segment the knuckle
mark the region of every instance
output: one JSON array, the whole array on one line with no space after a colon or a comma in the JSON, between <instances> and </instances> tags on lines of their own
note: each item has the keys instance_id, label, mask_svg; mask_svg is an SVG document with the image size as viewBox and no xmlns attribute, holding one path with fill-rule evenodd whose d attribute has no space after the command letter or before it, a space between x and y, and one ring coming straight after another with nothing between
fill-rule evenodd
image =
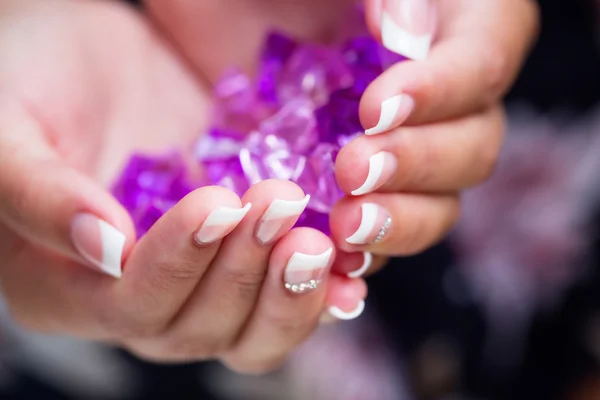
<instances>
[{"instance_id":1,"label":"knuckle","mask_svg":"<svg viewBox=\"0 0 600 400\"><path fill-rule=\"evenodd\" d=\"M151 274L153 278L151 282L152 287L156 287L159 292L166 292L172 290L173 287L176 287L182 283L192 280L196 280L200 278L204 272L204 270L195 260L180 260L177 262L161 261L157 261L153 267L155 273Z\"/></svg>"},{"instance_id":2,"label":"knuckle","mask_svg":"<svg viewBox=\"0 0 600 400\"><path fill-rule=\"evenodd\" d=\"M399 187L406 188L424 188L430 186L434 182L437 177L436 170L441 161L440 157L440 153L435 143L420 132L420 135L414 135L407 131L406 139L397 149L399 162L402 166L397 169L403 171L401 179Z\"/></svg>"},{"instance_id":3,"label":"knuckle","mask_svg":"<svg viewBox=\"0 0 600 400\"><path fill-rule=\"evenodd\" d=\"M222 362L226 367L234 372L241 374L258 376L259 375L264 375L274 371L281 367L285 362L287 358L276 358L268 360L254 361L245 360L245 357L236 357L234 358L227 358L222 360Z\"/></svg>"},{"instance_id":4,"label":"knuckle","mask_svg":"<svg viewBox=\"0 0 600 400\"><path fill-rule=\"evenodd\" d=\"M261 289L266 277L266 270L256 271L246 271L234 269L226 271L226 281L230 283L233 287L236 295L243 299L254 300L258 291Z\"/></svg>"},{"instance_id":5,"label":"knuckle","mask_svg":"<svg viewBox=\"0 0 600 400\"><path fill-rule=\"evenodd\" d=\"M135 312L132 308L124 306L107 305L99 305L96 307L97 311L95 314L99 325L107 332L114 336L124 339L135 338L147 338L156 336L163 332L165 328L165 324L160 319L143 313Z\"/></svg>"},{"instance_id":6,"label":"knuckle","mask_svg":"<svg viewBox=\"0 0 600 400\"><path fill-rule=\"evenodd\" d=\"M212 359L213 358L224 350L224 345L220 338L212 336L202 335L186 335L186 336L169 339L166 345L166 353L180 360L193 361Z\"/></svg>"}]
</instances>

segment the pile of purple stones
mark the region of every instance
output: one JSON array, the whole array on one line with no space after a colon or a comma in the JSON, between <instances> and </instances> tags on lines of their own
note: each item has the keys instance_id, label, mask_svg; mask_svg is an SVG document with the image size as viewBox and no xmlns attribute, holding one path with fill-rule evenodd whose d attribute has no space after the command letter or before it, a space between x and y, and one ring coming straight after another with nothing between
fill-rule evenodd
<instances>
[{"instance_id":1,"label":"pile of purple stones","mask_svg":"<svg viewBox=\"0 0 600 400\"><path fill-rule=\"evenodd\" d=\"M363 131L358 112L360 99L367 86L389 66L403 60L401 56L391 53L369 36L355 36L339 46L328 47L298 42L287 36L275 32L268 35L261 57L256 81L235 69L226 73L214 89L215 117L212 128L200 137L190 157L181 153L173 153L159 157L134 154L114 187L114 194L130 213L141 237L167 211L187 194L196 188L206 185L219 185L229 188L241 196L253 183L272 178L290 180L298 184L311 198L306 210L298 222L298 226L310 226L329 234L328 213L342 195L335 178L334 165L339 149ZM203 172L199 179L191 178L198 165Z\"/></svg>"}]
</instances>

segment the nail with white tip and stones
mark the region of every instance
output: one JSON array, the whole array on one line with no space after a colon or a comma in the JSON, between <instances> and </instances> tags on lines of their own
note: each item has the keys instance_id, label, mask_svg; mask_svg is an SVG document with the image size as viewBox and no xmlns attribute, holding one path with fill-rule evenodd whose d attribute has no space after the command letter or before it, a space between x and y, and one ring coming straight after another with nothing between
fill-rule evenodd
<instances>
[{"instance_id":1,"label":"nail with white tip and stones","mask_svg":"<svg viewBox=\"0 0 600 400\"><path fill-rule=\"evenodd\" d=\"M436 18L434 5L431 0L384 0L383 5L381 25L382 39L383 45L389 50L414 60L422 60L427 58L431 44L435 28Z\"/></svg>"},{"instance_id":2,"label":"nail with white tip and stones","mask_svg":"<svg viewBox=\"0 0 600 400\"><path fill-rule=\"evenodd\" d=\"M256 237L259 243L264 244L272 243L278 239L291 229L305 209L310 199L310 195L306 195L303 199L295 201L275 199L271 203L267 209L263 214L257 226Z\"/></svg>"},{"instance_id":3,"label":"nail with white tip and stones","mask_svg":"<svg viewBox=\"0 0 600 400\"><path fill-rule=\"evenodd\" d=\"M237 227L237 226L247 214L251 208L251 204L249 203L242 208L238 208L220 207L211 212L199 228L195 235L195 241L201 245L208 245L217 241L223 238Z\"/></svg>"},{"instance_id":4,"label":"nail with white tip and stones","mask_svg":"<svg viewBox=\"0 0 600 400\"><path fill-rule=\"evenodd\" d=\"M290 291L294 293L303 293L318 288L324 274L330 263L330 260L334 250L331 247L322 253L317 255L312 255L296 252L290 258L285 269L284 275L285 287Z\"/></svg>"},{"instance_id":5,"label":"nail with white tip and stones","mask_svg":"<svg viewBox=\"0 0 600 400\"><path fill-rule=\"evenodd\" d=\"M361 300L354 309L349 311L345 311L336 306L330 306L328 309L329 314L336 318L340 320L352 320L358 318L363 312L365 308L365 301Z\"/></svg>"},{"instance_id":6,"label":"nail with white tip and stones","mask_svg":"<svg viewBox=\"0 0 600 400\"><path fill-rule=\"evenodd\" d=\"M365 131L365 135L377 135L388 131L399 126L404 123L414 109L415 103L411 96L405 94L401 94L390 98L382 102L380 112L379 120L376 126Z\"/></svg>"},{"instance_id":7,"label":"nail with white tip and stones","mask_svg":"<svg viewBox=\"0 0 600 400\"><path fill-rule=\"evenodd\" d=\"M357 196L369 193L377 189L386 183L393 175L396 172L397 166L396 156L388 152L382 151L369 157L369 168L367 176L361 187L351 192L352 195Z\"/></svg>"},{"instance_id":8,"label":"nail with white tip and stones","mask_svg":"<svg viewBox=\"0 0 600 400\"><path fill-rule=\"evenodd\" d=\"M357 245L375 244L380 242L383 240L391 226L392 221L390 216L386 209L374 203L364 203L361 207L361 218L360 223L355 233L346 239L346 243Z\"/></svg>"},{"instance_id":9,"label":"nail with white tip and stones","mask_svg":"<svg viewBox=\"0 0 600 400\"><path fill-rule=\"evenodd\" d=\"M369 252L363 252L363 263L360 268L347 274L348 277L353 279L362 277L369 269L372 263L373 257L371 253Z\"/></svg>"},{"instance_id":10,"label":"nail with white tip and stones","mask_svg":"<svg viewBox=\"0 0 600 400\"><path fill-rule=\"evenodd\" d=\"M73 245L82 257L102 272L116 278L120 278L122 274L122 255L126 239L124 234L108 223L90 214L79 214L74 217L71 227L71 234Z\"/></svg>"}]
</instances>

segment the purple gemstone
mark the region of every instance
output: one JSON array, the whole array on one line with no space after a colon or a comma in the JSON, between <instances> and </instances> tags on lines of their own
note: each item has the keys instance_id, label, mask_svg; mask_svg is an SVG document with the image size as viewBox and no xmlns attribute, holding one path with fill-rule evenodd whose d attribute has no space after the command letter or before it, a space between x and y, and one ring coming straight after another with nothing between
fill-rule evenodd
<instances>
[{"instance_id":1,"label":"purple gemstone","mask_svg":"<svg viewBox=\"0 0 600 400\"><path fill-rule=\"evenodd\" d=\"M307 209L300 217L295 226L302 227L311 227L316 229L320 231L329 236L331 233L329 225L329 213L323 213L319 212L309 209Z\"/></svg>"},{"instance_id":2,"label":"purple gemstone","mask_svg":"<svg viewBox=\"0 0 600 400\"><path fill-rule=\"evenodd\" d=\"M307 193L311 195L311 200L307 208L324 213L328 213L332 207L343 195L337 184L334 168L335 164L335 159L339 150L337 146L325 143L320 143L308 157L308 161L303 173L296 182Z\"/></svg>"},{"instance_id":3,"label":"purple gemstone","mask_svg":"<svg viewBox=\"0 0 600 400\"><path fill-rule=\"evenodd\" d=\"M327 103L331 91L353 86L353 76L340 53L330 49L314 46L303 46L294 52L284 70L278 88L278 92L282 101L288 101L299 97L306 96L312 100L317 107Z\"/></svg>"},{"instance_id":4,"label":"purple gemstone","mask_svg":"<svg viewBox=\"0 0 600 400\"><path fill-rule=\"evenodd\" d=\"M261 99L268 103L274 104L278 103L277 86L277 82L280 74L284 67L286 62L297 47L297 43L289 37L277 32L273 32L268 35L262 52L260 65L257 79L258 93Z\"/></svg>"},{"instance_id":5,"label":"purple gemstone","mask_svg":"<svg viewBox=\"0 0 600 400\"><path fill-rule=\"evenodd\" d=\"M120 178L113 187L113 192L115 196L131 214L137 229L138 235L142 235L174 204L185 196L195 188L187 179L187 169L184 159L179 155L174 153L160 157L156 157L137 155L132 156Z\"/></svg>"},{"instance_id":6,"label":"purple gemstone","mask_svg":"<svg viewBox=\"0 0 600 400\"><path fill-rule=\"evenodd\" d=\"M276 143L278 138L284 141L291 152L301 154L309 150L317 144L318 140L318 136L316 128L316 122L312 106L312 104L307 100L299 98L291 100L277 113L261 123L259 129L265 139Z\"/></svg>"},{"instance_id":7,"label":"purple gemstone","mask_svg":"<svg viewBox=\"0 0 600 400\"><path fill-rule=\"evenodd\" d=\"M316 111L317 124L320 141L330 143L338 144L342 146L350 140L363 132L363 128L360 122L358 114L360 98L350 89L346 89L333 92L331 96L328 104Z\"/></svg>"}]
</instances>

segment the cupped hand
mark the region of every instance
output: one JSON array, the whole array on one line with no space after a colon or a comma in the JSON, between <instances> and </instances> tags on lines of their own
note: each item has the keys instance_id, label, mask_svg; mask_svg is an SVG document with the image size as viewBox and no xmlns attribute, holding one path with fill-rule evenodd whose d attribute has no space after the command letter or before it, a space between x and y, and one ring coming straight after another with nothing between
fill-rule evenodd
<instances>
[{"instance_id":1,"label":"cupped hand","mask_svg":"<svg viewBox=\"0 0 600 400\"><path fill-rule=\"evenodd\" d=\"M351 317L354 310L360 309L366 290L363 282L328 275L337 254L330 239L311 229L289 230L307 203L303 191L291 182L266 181L252 187L242 198L223 188L207 187L196 190L175 206L137 243L130 217L104 187L113 179L130 152L161 150L166 146L180 147L191 141L206 126L207 94L172 52L136 13L117 3L41 0L3 2L0 8L0 183L0 281L11 312L18 322L36 331L69 334L123 345L143 357L158 361L192 361L215 358L242 372L263 372L278 364L314 329L325 308L342 318Z\"/></svg>"},{"instance_id":2,"label":"cupped hand","mask_svg":"<svg viewBox=\"0 0 600 400\"><path fill-rule=\"evenodd\" d=\"M461 190L482 182L492 173L501 147L504 129L502 97L512 83L536 35L538 19L535 1L528 0L365 0L366 21L372 35L390 49L413 59L393 65L368 87L361 100L360 117L366 134L345 145L336 159L336 174L338 183L347 196L334 207L330 221L334 241L344 259L357 259L374 254L373 270L381 266L385 256L402 256L415 254L433 245L446 235L459 216ZM223 67L241 65L251 72L262 40L267 31L275 27L303 39L325 42L334 40L346 21L347 12L356 2L352 0L253 1L213 0L193 2L182 0L146 0L148 9L159 27L189 61L200 78L214 81ZM336 270L356 276L363 272L341 262L336 262Z\"/></svg>"}]
</instances>

